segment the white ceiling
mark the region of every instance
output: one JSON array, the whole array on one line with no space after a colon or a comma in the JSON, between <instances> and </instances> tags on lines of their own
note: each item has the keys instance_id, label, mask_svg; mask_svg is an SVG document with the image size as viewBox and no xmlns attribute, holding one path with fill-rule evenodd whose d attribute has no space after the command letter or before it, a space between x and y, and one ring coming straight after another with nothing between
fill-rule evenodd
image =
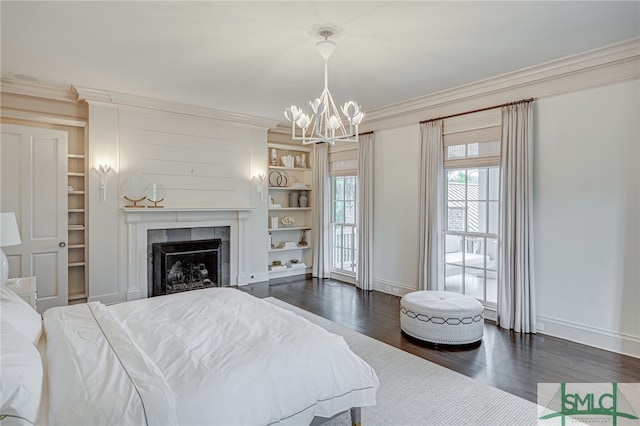
<instances>
[{"instance_id":1,"label":"white ceiling","mask_svg":"<svg viewBox=\"0 0 640 426\"><path fill-rule=\"evenodd\" d=\"M336 25L342 32L334 39L338 48L329 61L329 86L337 104L354 98L368 111L399 102L640 36L640 1L616 2L611 1L457 2L380 2L301 2L139 1L41 2L1 0L1 78L12 79L21 74L36 78L44 84L75 85L186 103L282 120L284 107L293 104L301 106L319 95L323 85L323 61L315 49L314 28L326 24Z\"/></svg>"}]
</instances>

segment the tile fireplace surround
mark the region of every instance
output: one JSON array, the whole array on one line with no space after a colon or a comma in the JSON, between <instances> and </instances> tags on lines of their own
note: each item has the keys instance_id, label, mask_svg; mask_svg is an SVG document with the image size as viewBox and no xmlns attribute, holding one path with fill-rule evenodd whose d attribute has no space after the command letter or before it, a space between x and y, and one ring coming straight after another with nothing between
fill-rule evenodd
<instances>
[{"instance_id":1,"label":"tile fireplace surround","mask_svg":"<svg viewBox=\"0 0 640 426\"><path fill-rule=\"evenodd\" d=\"M123 208L127 229L127 235L128 263L127 267L128 279L127 300L134 300L148 297L148 260L147 246L148 230L166 230L178 228L192 228L229 227L230 232L229 245L230 243L229 283L233 286L238 284L238 274L245 269L246 261L245 247L249 247L245 228L249 209L141 209Z\"/></svg>"}]
</instances>

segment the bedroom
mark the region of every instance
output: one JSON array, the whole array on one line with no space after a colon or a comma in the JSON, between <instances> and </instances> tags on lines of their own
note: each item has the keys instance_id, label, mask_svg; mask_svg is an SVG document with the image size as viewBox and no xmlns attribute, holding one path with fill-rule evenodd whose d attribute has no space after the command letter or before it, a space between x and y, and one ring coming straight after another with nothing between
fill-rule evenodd
<instances>
[{"instance_id":1,"label":"bedroom","mask_svg":"<svg viewBox=\"0 0 640 426\"><path fill-rule=\"evenodd\" d=\"M323 20L343 25L345 33L336 39L337 55L331 62L332 79L330 85L336 97L352 97L362 102L367 93L390 88L398 93L395 99L369 107L362 131L375 131L374 286L377 291L402 294L416 289L417 275L417 186L418 164L411 159L418 157L419 121L532 97L536 99L535 237L538 322L545 325L544 333L636 357L640 356L640 313L638 198L640 184L637 117L639 113L638 28L637 20L609 19L602 31L617 34L612 25L624 34L600 44L589 44L594 32L583 29L583 48L544 59L545 45L537 45L540 60L449 86L431 89L391 84L383 77L360 86L357 82L375 64L359 67L358 47L349 44L349 32L354 32L360 15L386 14L398 20L403 8L391 4L342 8L338 18L318 13L298 22L284 10L271 11L280 20L296 21L295 49L280 63L262 53L263 35L273 35L272 50L285 50L288 33L271 33L276 25L257 28L241 36L253 66L234 73L227 71L239 53L221 43L232 30L218 21L220 30L212 37L219 60L206 64L219 80L244 85L247 92L256 93L250 100L227 92L218 84L205 90L195 87L196 95L229 104L207 104L203 101L183 102L179 92L191 89L192 76L147 85L150 74L131 72L140 68L118 60L116 54L121 49L169 72L179 72L182 59L148 53L161 37L151 30L126 32L126 21L117 32L76 5L55 23L56 2L50 2L48 14L33 10L43 5L2 2L3 120L31 120L35 117L55 117L68 122L88 122L87 214L87 287L85 293L90 301L117 302L132 299L140 288L130 263L128 229L136 225L126 221L118 184L138 167L129 141L150 129L159 133L181 133L191 142L211 132L246 141L250 155L241 170L267 165L267 129L280 121L285 106L317 96L321 81L321 64L313 47L316 39L308 32ZM39 84L16 79L15 74L35 74L28 60L42 40L34 30L32 44L13 46L10 22L44 26L37 16L51 16L51 41L68 48L72 60L80 38L89 40L99 53L84 61L105 67L77 76L73 68L45 55L63 77L38 74ZM257 206L246 221L245 236L250 242L235 276L239 284L267 281L267 204L262 203L247 175L235 199L221 198L226 207ZM380 59L395 48L375 26L365 32L368 57ZM171 194L166 207L198 207L199 197L187 192ZM277 84L265 76L304 63L308 70ZM270 10L238 5L232 12L248 14L250 23L263 22L257 18ZM106 158L115 169L106 176L106 191L100 191L101 177L93 168ZM110 75L135 74L138 80L121 89L105 79ZM84 35L55 40L53 27L73 28ZM276 110L272 115L253 113L252 104L260 102ZM581 11L585 5L577 2L575 16L593 20L594 11ZM558 46L567 46L573 36L560 31ZM107 8L100 11L105 23L119 15ZM200 57L207 49L200 44L188 53ZM226 124L242 115L245 127ZM139 11L130 11L131 21L146 15ZM469 69L482 62L462 62ZM421 14L437 21L436 12ZM395 206L404 206L401 221ZM246 22L232 21L240 30ZM286 100L276 101L278 93L286 95ZM167 41L166 48L181 50ZM192 105L212 105L214 110ZM620 13L633 19L635 13ZM636 1L622 6L637 7ZM100 57L112 58L107 65ZM400 72L390 68L386 75ZM426 38L438 40L437 33ZM78 103L79 96L89 104ZM231 18L221 13L220 20ZM20 13L13 21L11 13Z\"/></svg>"}]
</instances>

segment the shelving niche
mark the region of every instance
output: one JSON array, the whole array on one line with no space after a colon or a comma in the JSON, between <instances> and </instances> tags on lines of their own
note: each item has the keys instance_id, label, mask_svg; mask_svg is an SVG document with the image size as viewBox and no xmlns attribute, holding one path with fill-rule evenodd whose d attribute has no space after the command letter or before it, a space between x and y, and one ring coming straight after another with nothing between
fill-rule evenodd
<instances>
[{"instance_id":1,"label":"shelving niche","mask_svg":"<svg viewBox=\"0 0 640 426\"><path fill-rule=\"evenodd\" d=\"M68 251L68 298L69 304L87 302L87 287L86 283L87 271L86 258L87 260L86 243L87 234L86 223L87 213L86 208L87 204L86 191L86 173L85 142L84 137L74 137L70 134L68 146L68 171L67 175L68 183L68 239L67 243Z\"/></svg>"},{"instance_id":2,"label":"shelving niche","mask_svg":"<svg viewBox=\"0 0 640 426\"><path fill-rule=\"evenodd\" d=\"M268 222L269 242L269 275L270 279L280 278L311 273L312 262L313 258L311 243L313 233L311 196L312 186L312 157L313 152L311 148L295 145L275 143L268 143L268 184L269 206ZM281 222L284 217L293 217L293 224L286 226ZM306 206L300 207L300 196L303 192L307 198ZM289 156L293 162L288 164L282 158ZM274 261L281 261L281 267L272 265ZM303 240L307 244L300 244ZM298 260L297 264L291 261Z\"/></svg>"}]
</instances>

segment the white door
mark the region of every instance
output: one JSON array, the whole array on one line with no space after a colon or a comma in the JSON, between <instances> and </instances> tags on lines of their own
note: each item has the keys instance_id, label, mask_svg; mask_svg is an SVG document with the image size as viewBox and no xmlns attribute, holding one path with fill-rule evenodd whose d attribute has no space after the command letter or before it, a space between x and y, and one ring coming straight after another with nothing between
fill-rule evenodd
<instances>
[{"instance_id":1,"label":"white door","mask_svg":"<svg viewBox=\"0 0 640 426\"><path fill-rule=\"evenodd\" d=\"M22 245L3 248L9 260L9 277L36 276L38 312L43 312L50 307L68 304L68 250L66 245L68 228L67 207L67 132L55 130L2 124L1 129L2 136L0 146L0 210L4 212L15 212L20 231Z\"/></svg>"}]
</instances>

